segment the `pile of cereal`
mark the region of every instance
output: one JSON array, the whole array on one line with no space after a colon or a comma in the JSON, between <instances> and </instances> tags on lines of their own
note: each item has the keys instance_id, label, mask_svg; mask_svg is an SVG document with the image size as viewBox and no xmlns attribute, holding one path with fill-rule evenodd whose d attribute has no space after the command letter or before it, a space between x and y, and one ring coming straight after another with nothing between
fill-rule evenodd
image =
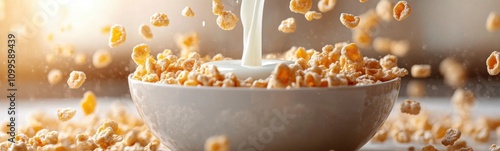
<instances>
[{"instance_id":1,"label":"pile of cereal","mask_svg":"<svg viewBox=\"0 0 500 151\"><path fill-rule=\"evenodd\" d=\"M302 47L294 47L285 53L275 55L282 59L294 61L296 63L290 65L278 64L272 74L267 79L240 79L233 73L227 73L223 75L219 72L216 66L203 64L207 62L223 60L223 56L219 54L211 58L207 56L203 57L196 52L192 52L186 57L179 57L175 55L168 49L161 53L157 54L156 58L150 54L151 50L147 44L139 44L133 48L132 58L138 66L133 75L134 79L153 83L192 86L234 87L269 88L288 88L311 87L329 87L353 85L362 85L373 84L390 80L407 75L408 71L405 69L397 67L397 57L389 55L379 60L363 56L356 44L352 43L338 43L334 45L327 45L323 47L322 51L317 51L312 49L308 50Z\"/></svg>"}]
</instances>

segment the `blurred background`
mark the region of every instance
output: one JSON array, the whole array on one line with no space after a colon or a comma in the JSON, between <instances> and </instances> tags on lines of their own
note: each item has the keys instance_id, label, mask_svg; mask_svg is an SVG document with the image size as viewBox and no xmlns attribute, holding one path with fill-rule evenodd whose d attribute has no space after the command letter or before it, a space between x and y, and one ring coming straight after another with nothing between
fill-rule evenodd
<instances>
[{"instance_id":1,"label":"blurred background","mask_svg":"<svg viewBox=\"0 0 500 151\"><path fill-rule=\"evenodd\" d=\"M216 16L211 13L211 0L163 0L159 1L111 0L27 0L17 1L0 0L0 39L2 46L0 46L0 80L1 94L5 93L7 77L7 46L6 42L8 33L16 34L16 63L18 98L33 100L44 98L80 98L85 91L91 90L99 96L120 97L128 97L127 75L135 71L135 66L130 57L133 46L142 43L147 43L155 54L168 48L177 52L181 49L175 45L175 37L197 31L200 41L201 55L212 55L221 53L232 58L241 58L243 44L241 21L233 31L223 31L216 24ZM500 12L500 2L496 0L407 0L413 11L408 18L400 22L393 20L389 22L383 22L375 28L372 37L384 37L396 40L408 40L410 48L406 55L399 58L399 66L409 70L413 64L432 64L432 74L430 78L416 80L425 83L427 96L451 96L453 89L445 85L439 72L439 63L447 57L456 58L467 70L469 79L465 87L473 89L478 97L493 97L500 96L500 76L491 76L487 74L485 62L491 52L500 50L500 32L487 32L485 25L489 12ZM333 11L323 14L322 20L307 21L302 14L291 13L288 7L289 0L268 0L265 4L263 35L264 54L285 52L293 46L300 46L320 50L326 44L348 41L352 41L352 31L341 24L339 20L340 13L360 15L376 7L379 0L369 0L365 4L355 1L339 0ZM154 37L151 41L144 40L137 31L141 24L149 24L149 17L156 12L166 13L171 21L168 27L151 27ZM127 41L116 48L108 48L108 34L103 28L119 23L127 29ZM108 67L99 69L92 66L92 54L99 49L108 49L112 55L112 62ZM81 70L87 74L87 81L80 89L72 90L67 88L66 80L71 70ZM281 21L292 16L297 20L297 32L290 34L281 33L277 29ZM63 79L59 84L52 86L47 82L47 73L52 69L60 69L63 73ZM223 0L226 8L239 16L239 12L241 0ZM58 45L69 45L75 49L73 55L53 55ZM386 54L375 52L371 46L361 49L366 56L380 58ZM78 65L74 63L74 54L82 53L88 57L85 65ZM194 18L188 18L181 15L181 10L189 5L196 14ZM406 95L406 83L413 80L410 75L404 78L401 95ZM54 56L53 61L48 61L47 56ZM313 10L318 10L315 0ZM391 0L394 4L398 1Z\"/></svg>"}]
</instances>

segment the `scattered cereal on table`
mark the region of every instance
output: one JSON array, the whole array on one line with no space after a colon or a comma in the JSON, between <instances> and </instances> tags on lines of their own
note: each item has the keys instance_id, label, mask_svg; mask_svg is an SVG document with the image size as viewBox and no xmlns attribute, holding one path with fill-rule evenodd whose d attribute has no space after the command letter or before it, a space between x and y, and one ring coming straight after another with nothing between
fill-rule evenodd
<instances>
[{"instance_id":1,"label":"scattered cereal on table","mask_svg":"<svg viewBox=\"0 0 500 151\"><path fill-rule=\"evenodd\" d=\"M212 11L214 15L221 15L224 11L224 6L222 2L222 0L212 0Z\"/></svg>"},{"instance_id":2,"label":"scattered cereal on table","mask_svg":"<svg viewBox=\"0 0 500 151\"><path fill-rule=\"evenodd\" d=\"M441 143L445 146L449 146L454 144L456 140L457 141L460 138L461 134L461 132L459 130L455 129L448 129L446 132L445 136L442 140Z\"/></svg>"},{"instance_id":3,"label":"scattered cereal on table","mask_svg":"<svg viewBox=\"0 0 500 151\"><path fill-rule=\"evenodd\" d=\"M318 12L314 11L308 11L305 15L306 20L311 21L315 19L318 20L322 18L322 14Z\"/></svg>"},{"instance_id":4,"label":"scattered cereal on table","mask_svg":"<svg viewBox=\"0 0 500 151\"><path fill-rule=\"evenodd\" d=\"M290 18L283 20L279 26L278 28L279 30L280 31L284 33L291 33L295 32L296 28L296 23L294 18Z\"/></svg>"},{"instance_id":5,"label":"scattered cereal on table","mask_svg":"<svg viewBox=\"0 0 500 151\"><path fill-rule=\"evenodd\" d=\"M493 51L489 57L488 57L486 61L487 69L488 73L493 76L498 75L500 72L500 52L496 51Z\"/></svg>"},{"instance_id":6,"label":"scattered cereal on table","mask_svg":"<svg viewBox=\"0 0 500 151\"><path fill-rule=\"evenodd\" d=\"M151 29L148 25L144 24L141 24L139 28L139 34L146 40L150 40L154 37L153 36Z\"/></svg>"},{"instance_id":7,"label":"scattered cereal on table","mask_svg":"<svg viewBox=\"0 0 500 151\"><path fill-rule=\"evenodd\" d=\"M150 18L150 22L153 26L160 27L165 27L169 25L170 21L167 15L168 14L162 13L157 13L153 14Z\"/></svg>"},{"instance_id":8,"label":"scattered cereal on table","mask_svg":"<svg viewBox=\"0 0 500 151\"><path fill-rule=\"evenodd\" d=\"M216 19L217 24L221 29L226 30L233 30L236 26L239 20L237 16L233 13L230 11L223 11L219 16L218 14L217 21Z\"/></svg>"},{"instance_id":9,"label":"scattered cereal on table","mask_svg":"<svg viewBox=\"0 0 500 151\"><path fill-rule=\"evenodd\" d=\"M337 2L337 0L319 0L318 5L318 10L323 13L329 12L329 11L333 10Z\"/></svg>"},{"instance_id":10,"label":"scattered cereal on table","mask_svg":"<svg viewBox=\"0 0 500 151\"><path fill-rule=\"evenodd\" d=\"M404 113L412 115L418 115L420 113L421 107L419 102L413 101L408 99L402 102L404 103L401 104L401 108L400 109L402 113Z\"/></svg>"},{"instance_id":11,"label":"scattered cereal on table","mask_svg":"<svg viewBox=\"0 0 500 151\"><path fill-rule=\"evenodd\" d=\"M289 7L292 12L297 13L305 14L306 13L312 8L313 1L311 0L290 0L290 4Z\"/></svg>"},{"instance_id":12,"label":"scattered cereal on table","mask_svg":"<svg viewBox=\"0 0 500 151\"><path fill-rule=\"evenodd\" d=\"M341 13L340 18L341 23L348 28L353 29L351 28L356 28L358 25L360 21L360 17L359 16L355 16L351 14L345 13Z\"/></svg>"},{"instance_id":13,"label":"scattered cereal on table","mask_svg":"<svg viewBox=\"0 0 500 151\"><path fill-rule=\"evenodd\" d=\"M411 7L409 6L407 1L400 1L394 6L393 11L393 16L397 21L401 21L407 18L411 13Z\"/></svg>"},{"instance_id":14,"label":"scattered cereal on table","mask_svg":"<svg viewBox=\"0 0 500 151\"><path fill-rule=\"evenodd\" d=\"M230 145L229 139L225 136L215 136L208 138L205 142L205 151L229 151Z\"/></svg>"},{"instance_id":15,"label":"scattered cereal on table","mask_svg":"<svg viewBox=\"0 0 500 151\"><path fill-rule=\"evenodd\" d=\"M94 112L97 105L96 97L94 93L90 91L86 91L88 92L85 92L83 97L81 101L80 100L80 105L85 115L88 115L93 113Z\"/></svg>"},{"instance_id":16,"label":"scattered cereal on table","mask_svg":"<svg viewBox=\"0 0 500 151\"><path fill-rule=\"evenodd\" d=\"M86 76L84 72L78 71L72 71L69 76L67 83L70 89L77 89L82 86L86 79Z\"/></svg>"},{"instance_id":17,"label":"scattered cereal on table","mask_svg":"<svg viewBox=\"0 0 500 151\"><path fill-rule=\"evenodd\" d=\"M59 118L59 120L64 122L69 120L74 117L75 114L76 116L76 110L71 108L62 108L61 110L61 108L57 110L58 120Z\"/></svg>"},{"instance_id":18,"label":"scattered cereal on table","mask_svg":"<svg viewBox=\"0 0 500 151\"><path fill-rule=\"evenodd\" d=\"M412 77L417 78L426 78L430 76L431 74L431 66L426 64L419 64L417 65L413 65L411 68L411 73Z\"/></svg>"},{"instance_id":19,"label":"scattered cereal on table","mask_svg":"<svg viewBox=\"0 0 500 151\"><path fill-rule=\"evenodd\" d=\"M55 85L59 83L63 78L62 72L60 70L56 69L53 69L49 71L48 76L48 80L50 85Z\"/></svg>"},{"instance_id":20,"label":"scattered cereal on table","mask_svg":"<svg viewBox=\"0 0 500 151\"><path fill-rule=\"evenodd\" d=\"M392 3L388 0L380 0L376 6L375 10L379 18L386 22L391 21L393 16L392 14L393 8Z\"/></svg>"},{"instance_id":21,"label":"scattered cereal on table","mask_svg":"<svg viewBox=\"0 0 500 151\"><path fill-rule=\"evenodd\" d=\"M121 25L115 24L117 25L114 25L110 28L110 32L108 45L112 48L116 47L125 42L126 40L126 32L125 28Z\"/></svg>"},{"instance_id":22,"label":"scattered cereal on table","mask_svg":"<svg viewBox=\"0 0 500 151\"><path fill-rule=\"evenodd\" d=\"M491 12L488 16L486 23L486 29L490 32L496 31L500 29L500 15L494 12Z\"/></svg>"},{"instance_id":23,"label":"scattered cereal on table","mask_svg":"<svg viewBox=\"0 0 500 151\"><path fill-rule=\"evenodd\" d=\"M186 6L182 11L182 15L186 17L190 17L191 18L195 16L195 14L193 10L188 6Z\"/></svg>"},{"instance_id":24,"label":"scattered cereal on table","mask_svg":"<svg viewBox=\"0 0 500 151\"><path fill-rule=\"evenodd\" d=\"M112 61L111 53L109 51L104 49L101 49L94 52L92 59L92 63L95 68L103 68L108 66Z\"/></svg>"}]
</instances>

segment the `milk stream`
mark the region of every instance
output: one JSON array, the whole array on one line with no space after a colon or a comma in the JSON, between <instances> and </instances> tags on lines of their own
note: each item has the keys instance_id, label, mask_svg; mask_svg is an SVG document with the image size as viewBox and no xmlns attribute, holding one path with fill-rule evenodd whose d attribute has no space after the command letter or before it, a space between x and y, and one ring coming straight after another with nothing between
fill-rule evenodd
<instances>
[{"instance_id":1,"label":"milk stream","mask_svg":"<svg viewBox=\"0 0 500 151\"><path fill-rule=\"evenodd\" d=\"M294 62L289 61L277 60L262 60L262 22L263 18L264 4L265 0L243 0L241 6L241 11L240 15L241 21L243 25L244 30L244 34L243 40L244 48L242 58L241 60L230 60L211 62L205 63L217 66L220 72L224 74L230 72L234 73L241 79L245 79L251 77L254 79L264 79L270 76L276 65L280 63L290 64Z\"/></svg>"},{"instance_id":2,"label":"milk stream","mask_svg":"<svg viewBox=\"0 0 500 151\"><path fill-rule=\"evenodd\" d=\"M243 0L242 2L240 14L244 30L244 48L242 58L242 66L262 66L262 21L264 8L264 4L265 0Z\"/></svg>"}]
</instances>

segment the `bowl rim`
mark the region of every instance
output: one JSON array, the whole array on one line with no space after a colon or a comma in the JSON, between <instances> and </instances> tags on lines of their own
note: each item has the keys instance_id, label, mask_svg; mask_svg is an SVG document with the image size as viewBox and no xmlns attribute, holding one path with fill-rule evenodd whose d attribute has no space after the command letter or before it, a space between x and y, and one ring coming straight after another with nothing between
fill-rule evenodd
<instances>
[{"instance_id":1,"label":"bowl rim","mask_svg":"<svg viewBox=\"0 0 500 151\"><path fill-rule=\"evenodd\" d=\"M240 91L249 91L247 90L254 91L305 91L303 90L309 91L313 91L336 90L346 90L359 89L363 89L385 85L388 85L396 82L401 81L401 77L399 77L392 79L391 80L373 84L366 85L352 86L346 86L324 87L309 87L293 88L289 89L283 88L270 89L264 88L259 88L237 87L224 87L226 88L219 87L197 86L196 87L192 86L172 85L147 82L140 81L133 78L133 73L131 73L128 77L129 88L130 87L130 83L138 83L152 86L157 87L171 88L175 88L187 90L220 90L225 91L223 90Z\"/></svg>"}]
</instances>

